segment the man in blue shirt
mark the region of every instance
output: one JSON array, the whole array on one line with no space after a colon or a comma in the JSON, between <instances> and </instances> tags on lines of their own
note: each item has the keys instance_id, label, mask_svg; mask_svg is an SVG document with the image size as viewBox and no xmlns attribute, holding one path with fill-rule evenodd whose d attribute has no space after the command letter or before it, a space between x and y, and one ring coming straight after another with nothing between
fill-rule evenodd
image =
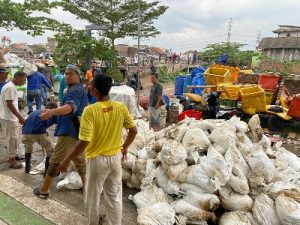
<instances>
[{"instance_id":1,"label":"man in blue shirt","mask_svg":"<svg viewBox=\"0 0 300 225\"><path fill-rule=\"evenodd\" d=\"M34 99L36 104L36 109L41 109L42 99L41 87L43 84L51 90L52 90L52 88L50 84L43 74L38 71L34 73L27 77L27 98L28 114L29 114L33 112L33 108L32 106Z\"/></svg>"},{"instance_id":2,"label":"man in blue shirt","mask_svg":"<svg viewBox=\"0 0 300 225\"><path fill-rule=\"evenodd\" d=\"M53 180L59 173L58 167L68 153L72 151L74 146L77 144L79 132L79 118L88 102L87 93L86 91L80 82L80 69L76 66L72 65L68 65L65 72L65 80L68 86L68 88L64 96L60 107L56 109L44 109L40 115L42 120L47 120L53 116L58 116L57 120L57 124L55 132L55 136L58 136L58 140L50 159L49 164L44 181L41 187L38 187L33 190L34 194L39 197L45 199L49 196L48 191ZM85 185L86 161L84 154L84 152L76 157L73 161L80 176L84 187Z\"/></svg>"},{"instance_id":3,"label":"man in blue shirt","mask_svg":"<svg viewBox=\"0 0 300 225\"><path fill-rule=\"evenodd\" d=\"M56 122L57 117L52 117L47 120L43 120L39 117L42 110L37 110L32 112L26 120L23 126L22 131L23 136L22 141L25 147L25 173L29 173L31 169L31 157L33 149L33 144L36 142L45 150L47 154L45 166L45 171L47 170L49 160L54 148L49 137L46 130ZM54 102L50 102L46 105L46 109L53 109L58 108L58 104Z\"/></svg>"},{"instance_id":4,"label":"man in blue shirt","mask_svg":"<svg viewBox=\"0 0 300 225\"><path fill-rule=\"evenodd\" d=\"M2 87L7 83L8 71L6 67L0 67L0 92L1 94Z\"/></svg>"}]
</instances>

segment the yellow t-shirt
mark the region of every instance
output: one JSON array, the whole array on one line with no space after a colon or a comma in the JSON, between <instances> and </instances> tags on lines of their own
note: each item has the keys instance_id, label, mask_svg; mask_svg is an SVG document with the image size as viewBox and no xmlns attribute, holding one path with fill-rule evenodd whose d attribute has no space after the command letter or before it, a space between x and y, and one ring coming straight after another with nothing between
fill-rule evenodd
<instances>
[{"instance_id":1,"label":"yellow t-shirt","mask_svg":"<svg viewBox=\"0 0 300 225\"><path fill-rule=\"evenodd\" d=\"M85 152L87 158L90 159L94 158L100 155L108 156L117 154L122 148L122 128L124 127L128 129L136 126L132 117L129 113L127 107L123 103L112 101L106 101L104 102L97 102L93 104L86 107L83 112L80 122L80 128L79 139L85 141L89 141L88 145Z\"/></svg>"}]
</instances>

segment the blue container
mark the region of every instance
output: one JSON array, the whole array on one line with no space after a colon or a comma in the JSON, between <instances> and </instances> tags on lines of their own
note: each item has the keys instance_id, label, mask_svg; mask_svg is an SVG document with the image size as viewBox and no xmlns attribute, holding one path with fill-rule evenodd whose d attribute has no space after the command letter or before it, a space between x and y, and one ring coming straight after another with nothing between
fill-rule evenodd
<instances>
[{"instance_id":1,"label":"blue container","mask_svg":"<svg viewBox=\"0 0 300 225\"><path fill-rule=\"evenodd\" d=\"M174 95L179 96L183 95L183 91L184 81L185 76L177 76L175 79L175 91Z\"/></svg>"},{"instance_id":2,"label":"blue container","mask_svg":"<svg viewBox=\"0 0 300 225\"><path fill-rule=\"evenodd\" d=\"M187 86L192 84L192 79L191 75L187 75L186 77L185 75L183 86L183 93L185 93L189 92L189 88L188 90Z\"/></svg>"}]
</instances>

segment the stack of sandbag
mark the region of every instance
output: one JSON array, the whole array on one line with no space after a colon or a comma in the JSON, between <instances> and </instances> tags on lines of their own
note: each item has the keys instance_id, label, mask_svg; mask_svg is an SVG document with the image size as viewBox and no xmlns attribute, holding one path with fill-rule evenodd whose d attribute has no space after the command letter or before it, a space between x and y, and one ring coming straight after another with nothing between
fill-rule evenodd
<instances>
[{"instance_id":1,"label":"stack of sandbag","mask_svg":"<svg viewBox=\"0 0 300 225\"><path fill-rule=\"evenodd\" d=\"M169 224L168 222L160 223L156 221L145 219L145 212L156 214L162 203L165 207L168 213L159 215L159 220L174 222L169 217L173 215L177 225L192 224L200 224L207 221L224 225L237 224L261 225L266 224L300 224L299 202L300 198L300 161L298 157L284 149L279 142L273 148L269 139L263 134L260 124L259 118L256 114L251 119L248 124L235 117L227 121L221 120L206 120L198 121L188 118L175 125L170 126L154 134L145 123L140 122L141 131L131 147L128 161L123 163L123 177L126 184L142 190L138 195L148 189L158 188L170 197L167 202L158 200L159 205L149 202L152 208L147 205L142 211L140 204L134 201L137 206L139 215L138 220L139 224ZM176 214L171 214L170 206Z\"/></svg>"}]
</instances>

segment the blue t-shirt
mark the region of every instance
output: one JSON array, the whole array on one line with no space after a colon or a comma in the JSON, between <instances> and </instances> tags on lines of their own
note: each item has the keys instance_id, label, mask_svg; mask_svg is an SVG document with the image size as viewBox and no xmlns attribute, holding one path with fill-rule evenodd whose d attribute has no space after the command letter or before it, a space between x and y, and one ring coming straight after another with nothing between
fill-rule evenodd
<instances>
[{"instance_id":1,"label":"blue t-shirt","mask_svg":"<svg viewBox=\"0 0 300 225\"><path fill-rule=\"evenodd\" d=\"M26 120L22 128L22 134L44 134L47 132L46 130L55 123L56 123L57 117L52 117L47 120L41 120L40 115L40 113L43 111L41 110L36 110L30 114Z\"/></svg>"},{"instance_id":2,"label":"blue t-shirt","mask_svg":"<svg viewBox=\"0 0 300 225\"><path fill-rule=\"evenodd\" d=\"M51 88L51 86L50 84L43 74L39 72L36 72L27 77L27 90L35 90L40 89L42 84L44 84L46 87Z\"/></svg>"},{"instance_id":3,"label":"blue t-shirt","mask_svg":"<svg viewBox=\"0 0 300 225\"><path fill-rule=\"evenodd\" d=\"M62 106L68 104L70 104L73 110L70 114L62 116L58 116L56 129L55 132L55 136L71 136L77 139L78 139L79 131L78 122L79 124L78 117L81 116L84 109L88 102L87 92L81 84L75 84L73 85L68 87L68 89L63 98L63 100L61 104Z\"/></svg>"}]
</instances>

